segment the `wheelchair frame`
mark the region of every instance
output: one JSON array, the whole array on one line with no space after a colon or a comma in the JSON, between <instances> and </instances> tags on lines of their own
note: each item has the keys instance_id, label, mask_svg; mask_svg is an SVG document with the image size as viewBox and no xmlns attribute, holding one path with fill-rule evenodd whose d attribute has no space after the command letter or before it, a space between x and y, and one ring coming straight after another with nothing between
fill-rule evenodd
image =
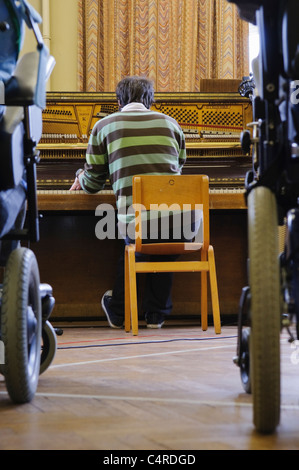
<instances>
[{"instance_id":1,"label":"wheelchair frame","mask_svg":"<svg viewBox=\"0 0 299 470\"><path fill-rule=\"evenodd\" d=\"M13 403L25 403L31 401L37 389L39 375L47 369L53 360L56 352L56 332L48 321L55 303L51 285L40 283L38 264L34 254L31 250L20 246L20 241L37 242L39 238L39 219L37 207L36 180L36 167L39 157L36 147L41 136L42 120L41 112L45 105L45 85L54 65L53 57L49 62L48 51L44 44L38 27L31 15L29 8L24 4L26 16L37 40L37 49L35 53L25 54L17 64L16 71L5 85L5 103L6 109L1 122L0 142L3 152L0 191L4 196L9 190L9 198L14 198L18 189L23 188L25 194L24 203L27 199L27 225L20 224L16 227L16 220L23 207L22 198L16 199L20 204L16 209L14 227L3 227L0 244L0 254L4 243L13 243L9 249L4 271L3 284L0 288L1 334L4 357L0 366L0 371L4 376L8 393ZM13 127L5 124L6 114L11 112Z\"/></svg>"},{"instance_id":2,"label":"wheelchair frame","mask_svg":"<svg viewBox=\"0 0 299 470\"><path fill-rule=\"evenodd\" d=\"M245 151L249 151L252 145L252 168L246 177L246 194L248 209L248 228L249 258L248 263L249 285L243 288L240 300L237 352L234 362L240 367L241 379L245 392L253 394L253 422L258 432L265 433L273 433L280 422L280 331L285 326L289 331L294 319L298 338L299 310L299 235L298 231L299 217L298 199L299 195L299 111L297 102L292 101L292 87L295 80L299 78L299 32L296 22L297 5L295 0L282 1L257 0L253 2L242 0L227 0L238 5L241 17L258 25L260 37L260 54L254 75L258 93L253 94L253 134L246 130L241 137L242 144ZM285 248L281 254L278 248L278 226L286 228ZM294 341L292 333L289 340Z\"/></svg>"}]
</instances>

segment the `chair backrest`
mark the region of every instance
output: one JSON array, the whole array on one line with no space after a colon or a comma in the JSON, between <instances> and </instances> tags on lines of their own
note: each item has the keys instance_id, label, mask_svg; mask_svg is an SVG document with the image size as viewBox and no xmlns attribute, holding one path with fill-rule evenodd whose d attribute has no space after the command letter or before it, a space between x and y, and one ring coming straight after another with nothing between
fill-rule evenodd
<instances>
[{"instance_id":1,"label":"chair backrest","mask_svg":"<svg viewBox=\"0 0 299 470\"><path fill-rule=\"evenodd\" d=\"M207 250L209 245L209 180L207 175L138 175L133 177L133 205L135 212L135 244L137 252L161 254L178 253L178 254L202 249ZM196 235L192 241L174 242L170 242L166 239L151 243L147 239L145 242L142 232L142 225L143 216L146 211L150 211L156 214L161 212L162 209L172 213L174 211L181 212L183 215L180 220L184 219L184 214L196 213L200 213L201 219L200 242Z\"/></svg>"}]
</instances>

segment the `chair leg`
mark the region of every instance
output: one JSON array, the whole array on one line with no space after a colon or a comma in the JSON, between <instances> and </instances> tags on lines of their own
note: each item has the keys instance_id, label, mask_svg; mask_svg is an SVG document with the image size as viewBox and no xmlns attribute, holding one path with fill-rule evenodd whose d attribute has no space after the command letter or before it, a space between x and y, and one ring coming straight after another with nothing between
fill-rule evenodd
<instances>
[{"instance_id":1,"label":"chair leg","mask_svg":"<svg viewBox=\"0 0 299 470\"><path fill-rule=\"evenodd\" d=\"M131 328L131 318L130 299L130 292L129 277L129 273L128 252L128 248L126 245L125 254L125 330L126 332L130 332Z\"/></svg>"},{"instance_id":2,"label":"chair leg","mask_svg":"<svg viewBox=\"0 0 299 470\"><path fill-rule=\"evenodd\" d=\"M217 283L216 270L214 252L213 246L209 245L208 255L209 267L210 277L211 295L212 303L213 317L215 333L220 335L221 331L221 322L220 317L219 300Z\"/></svg>"},{"instance_id":3,"label":"chair leg","mask_svg":"<svg viewBox=\"0 0 299 470\"><path fill-rule=\"evenodd\" d=\"M131 320L132 330L132 335L138 335L138 319L137 296L136 274L135 263L135 251L133 247L129 246L128 249L128 268L129 276L128 274L129 279L130 299Z\"/></svg>"},{"instance_id":4,"label":"chair leg","mask_svg":"<svg viewBox=\"0 0 299 470\"><path fill-rule=\"evenodd\" d=\"M208 329L208 314L207 283L207 272L202 270L201 275L201 322L202 330L205 331ZM205 252L201 251L201 261L206 261L207 257Z\"/></svg>"}]
</instances>

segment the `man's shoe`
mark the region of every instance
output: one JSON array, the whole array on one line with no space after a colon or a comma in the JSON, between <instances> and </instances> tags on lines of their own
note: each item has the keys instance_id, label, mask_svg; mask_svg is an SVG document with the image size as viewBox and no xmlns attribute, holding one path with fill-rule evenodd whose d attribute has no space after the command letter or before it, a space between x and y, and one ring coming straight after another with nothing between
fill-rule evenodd
<instances>
[{"instance_id":1,"label":"man's shoe","mask_svg":"<svg viewBox=\"0 0 299 470\"><path fill-rule=\"evenodd\" d=\"M109 308L109 304L111 300L112 296L112 292L113 291L110 290L106 291L101 300L101 305L104 312L107 318L109 324L111 328L121 329L123 327L124 319L113 313Z\"/></svg>"},{"instance_id":2,"label":"man's shoe","mask_svg":"<svg viewBox=\"0 0 299 470\"><path fill-rule=\"evenodd\" d=\"M147 328L157 329L162 327L164 323L164 319L165 319L164 315L159 313L146 313L145 315L145 319L147 324Z\"/></svg>"}]
</instances>

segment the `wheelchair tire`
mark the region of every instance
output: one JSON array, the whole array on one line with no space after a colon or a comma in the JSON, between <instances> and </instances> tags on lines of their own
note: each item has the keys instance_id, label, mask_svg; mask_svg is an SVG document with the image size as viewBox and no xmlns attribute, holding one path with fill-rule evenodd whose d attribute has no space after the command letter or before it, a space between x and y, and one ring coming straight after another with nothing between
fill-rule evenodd
<instances>
[{"instance_id":1,"label":"wheelchair tire","mask_svg":"<svg viewBox=\"0 0 299 470\"><path fill-rule=\"evenodd\" d=\"M250 364L253 401L253 421L258 432L271 434L279 423L280 417L280 344L281 306L280 281L278 251L278 230L277 207L275 195L267 187L259 186L251 191L248 197L248 227L249 249L249 273L251 297L250 313L251 317L250 354Z\"/></svg>"},{"instance_id":2,"label":"wheelchair tire","mask_svg":"<svg viewBox=\"0 0 299 470\"><path fill-rule=\"evenodd\" d=\"M57 340L55 331L50 322L46 321L42 327L42 350L41 355L40 372L40 376L48 368L53 361L56 353L57 344Z\"/></svg>"},{"instance_id":3,"label":"wheelchair tire","mask_svg":"<svg viewBox=\"0 0 299 470\"><path fill-rule=\"evenodd\" d=\"M40 368L41 346L41 327L42 323L41 308L41 302L39 288L40 283L38 265L34 254L29 248L18 248L11 253L7 262L4 276L1 315L1 332L5 350L5 359L3 367L3 372L8 393L12 401L18 404L30 402L34 396L37 388Z\"/></svg>"}]
</instances>

